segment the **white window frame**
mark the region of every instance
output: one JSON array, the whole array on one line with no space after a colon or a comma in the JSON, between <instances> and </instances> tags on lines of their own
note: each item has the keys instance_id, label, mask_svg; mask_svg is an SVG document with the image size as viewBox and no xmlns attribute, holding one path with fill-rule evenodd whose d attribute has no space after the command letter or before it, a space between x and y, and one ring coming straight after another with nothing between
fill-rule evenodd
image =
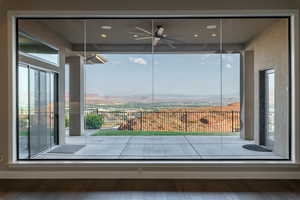
<instances>
[{"instance_id":1,"label":"white window frame","mask_svg":"<svg viewBox=\"0 0 300 200\"><path fill-rule=\"evenodd\" d=\"M9 106L10 119L9 146L9 166L14 167L59 167L116 167L120 168L129 167L137 169L141 169L149 167L165 167L169 168L174 167L231 167L251 167L293 167L300 163L300 136L300 122L300 102L299 93L300 82L298 77L300 77L299 64L299 15L297 10L248 10L212 11L183 11L158 10L154 11L79 11L8 11L8 24L9 70L10 105ZM16 17L45 18L59 17L61 18L97 17L101 18L118 17L273 17L278 16L290 17L290 39L291 45L290 49L291 67L291 115L291 159L290 161L225 161L173 161L162 160L162 161L77 161L17 161L16 158L16 79Z\"/></svg>"}]
</instances>

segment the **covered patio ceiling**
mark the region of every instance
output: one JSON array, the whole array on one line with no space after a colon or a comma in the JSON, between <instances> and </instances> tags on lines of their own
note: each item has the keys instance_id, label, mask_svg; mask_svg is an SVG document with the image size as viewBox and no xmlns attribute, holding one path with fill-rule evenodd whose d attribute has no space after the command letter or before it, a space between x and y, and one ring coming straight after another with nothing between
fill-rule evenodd
<instances>
[{"instance_id":1,"label":"covered patio ceiling","mask_svg":"<svg viewBox=\"0 0 300 200\"><path fill-rule=\"evenodd\" d=\"M219 53L222 45L223 52L238 52L244 49L245 45L272 24L281 19L267 18L225 18L223 19L211 18L209 19L117 19L50 19L32 20L32 21L44 24L52 31L59 35L70 44L73 52L82 52L86 49L90 53L151 53L152 51L162 53L188 53L192 52L199 53ZM164 36L168 39L173 40L171 48L169 44L164 42L160 42L152 48L152 39L138 39L149 35L142 31L137 29L137 27L141 28L151 33L155 33L159 25L164 28ZM85 37L85 22L86 24L86 41Z\"/></svg>"}]
</instances>

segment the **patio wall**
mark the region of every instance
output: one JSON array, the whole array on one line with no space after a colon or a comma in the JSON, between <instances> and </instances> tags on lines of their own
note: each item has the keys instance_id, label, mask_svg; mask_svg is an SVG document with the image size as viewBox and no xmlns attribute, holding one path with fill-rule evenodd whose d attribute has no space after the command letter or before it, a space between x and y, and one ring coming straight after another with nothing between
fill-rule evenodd
<instances>
[{"instance_id":1,"label":"patio wall","mask_svg":"<svg viewBox=\"0 0 300 200\"><path fill-rule=\"evenodd\" d=\"M289 99L288 88L289 84L288 49L288 20L282 20L273 24L249 43L246 48L247 51L253 51L254 61L253 65L254 81L250 81L252 84L251 88L254 95L255 96L249 95L245 98L253 98L253 103L254 107L252 107L254 115L253 121L253 125L254 138L257 144L259 144L260 129L259 118L260 112L259 107L260 103L259 72L262 70L273 68L275 69L275 134L274 151L282 156L287 156L288 152L289 116ZM253 80L251 76L244 76L248 79Z\"/></svg>"}]
</instances>

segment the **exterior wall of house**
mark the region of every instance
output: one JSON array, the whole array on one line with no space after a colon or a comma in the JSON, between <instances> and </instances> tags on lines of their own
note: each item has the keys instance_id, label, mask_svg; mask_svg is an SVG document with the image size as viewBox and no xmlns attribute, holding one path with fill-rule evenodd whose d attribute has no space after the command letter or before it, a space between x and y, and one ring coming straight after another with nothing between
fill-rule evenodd
<instances>
[{"instance_id":1,"label":"exterior wall of house","mask_svg":"<svg viewBox=\"0 0 300 200\"><path fill-rule=\"evenodd\" d=\"M65 106L64 102L65 96L65 75L64 77L65 71L65 56L67 51L70 51L72 45L67 41L63 39L52 30L51 30L45 25L35 21L29 20L23 20L19 22L19 29L24 32L35 38L48 44L58 49L59 53L59 66L52 66L49 70L55 71L59 74L58 93L60 101L59 100L58 110L60 118L58 126L60 135L59 134L59 139L61 145L65 142L65 131L64 118ZM35 62L34 60L30 59L28 64L32 64L38 66L36 67L48 68L46 63L40 62ZM27 62L24 58L23 61ZM28 63L28 58L27 60Z\"/></svg>"},{"instance_id":2,"label":"exterior wall of house","mask_svg":"<svg viewBox=\"0 0 300 200\"><path fill-rule=\"evenodd\" d=\"M9 21L7 15L9 11L53 11L57 10L64 11L94 11L100 15L102 10L110 11L108 10L132 11L132 13L143 13L143 10L167 10L176 12L178 15L178 10L186 10L198 12L216 11L247 10L265 10L267 11L285 9L300 9L300 4L295 0L233 0L222 1L216 0L202 0L178 1L168 0L157 3L153 1L139 0L126 0L122 1L116 0L107 1L91 0L87 2L80 0L67 1L57 0L46 1L34 0L21 1L15 0L6 0L0 7L0 90L2 94L0 100L0 109L1 113L0 118L1 129L0 138L0 155L3 159L0 162L0 174L4 175L11 171L12 176L18 172L27 173L40 172L40 174L51 172L53 178L59 171L62 176L75 170L81 171L83 175L87 168L79 168L82 166L86 167L86 163L76 166L72 165L68 167L55 164L43 166L37 166L33 164L24 166L21 169L17 167L13 167L9 165L10 145L11 141L9 139L12 132L10 124L12 115L11 108L12 102L11 97L12 87L10 83L12 82L10 75L9 44L11 36L8 33ZM143 173L149 172L149 179L154 173L167 174L172 174L171 178L176 178L176 174L184 176L185 172L197 174L197 173L208 174L223 172L229 174L237 172L241 174L248 172L262 176L267 173L279 174L285 172L297 174L300 170L298 165L292 168L289 166L277 166L267 167L259 165L253 165L250 167L239 167L238 163L234 168L230 165L213 164L208 166L204 165L200 167L195 166L188 168L184 165L165 165L164 168L156 167L147 167L143 169ZM117 164L113 167L105 165L96 165L88 168L94 178L101 177L101 174L94 174L95 170L98 173L108 171L116 176L129 177L129 175L139 177L146 177L135 165L128 164L120 170ZM294 111L297 119L300 110L298 101ZM297 90L299 90L300 85L298 79L296 81ZM299 121L296 125L296 130L299 130ZM295 97L299 99L298 92ZM298 73L298 65L295 72ZM299 147L295 147L298 152ZM165 177L161 174L160 178ZM124 176L125 172L128 176Z\"/></svg>"},{"instance_id":3,"label":"exterior wall of house","mask_svg":"<svg viewBox=\"0 0 300 200\"><path fill-rule=\"evenodd\" d=\"M269 27L262 33L253 39L246 47L246 51L253 51L253 75L246 73L245 79L250 80L251 84L249 94L247 97L253 101L253 105L247 105L253 110L249 112L254 114L253 120L253 125L254 138L257 144L260 144L260 107L260 100L259 75L260 71L272 68L275 70L275 125L274 152L282 156L287 157L289 148L288 146L289 122L289 54L289 46L288 42L289 38L288 34L288 20L283 19L278 22L276 22Z\"/></svg>"},{"instance_id":4,"label":"exterior wall of house","mask_svg":"<svg viewBox=\"0 0 300 200\"><path fill-rule=\"evenodd\" d=\"M69 87L70 85L69 92L69 109L70 107L69 116L70 121L69 134L71 136L80 136L83 134L84 130L84 100L85 96L84 95L85 91L84 84L85 82L84 77L85 79L84 72L84 58L81 56L71 56L66 59L66 61L69 65Z\"/></svg>"}]
</instances>

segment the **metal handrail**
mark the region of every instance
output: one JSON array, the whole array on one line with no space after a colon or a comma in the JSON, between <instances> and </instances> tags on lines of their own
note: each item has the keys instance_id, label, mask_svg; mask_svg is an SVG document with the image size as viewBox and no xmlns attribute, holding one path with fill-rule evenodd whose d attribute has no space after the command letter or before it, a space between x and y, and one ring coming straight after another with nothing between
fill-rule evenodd
<instances>
[{"instance_id":1,"label":"metal handrail","mask_svg":"<svg viewBox=\"0 0 300 200\"><path fill-rule=\"evenodd\" d=\"M170 112L166 111L136 111L132 112L116 111L107 111L91 110L86 112L86 114L94 114L103 116L104 122L104 126L109 126L112 128L116 128L120 130L128 130L151 131L169 131L192 132L236 132L240 132L240 111L174 111Z\"/></svg>"}]
</instances>

